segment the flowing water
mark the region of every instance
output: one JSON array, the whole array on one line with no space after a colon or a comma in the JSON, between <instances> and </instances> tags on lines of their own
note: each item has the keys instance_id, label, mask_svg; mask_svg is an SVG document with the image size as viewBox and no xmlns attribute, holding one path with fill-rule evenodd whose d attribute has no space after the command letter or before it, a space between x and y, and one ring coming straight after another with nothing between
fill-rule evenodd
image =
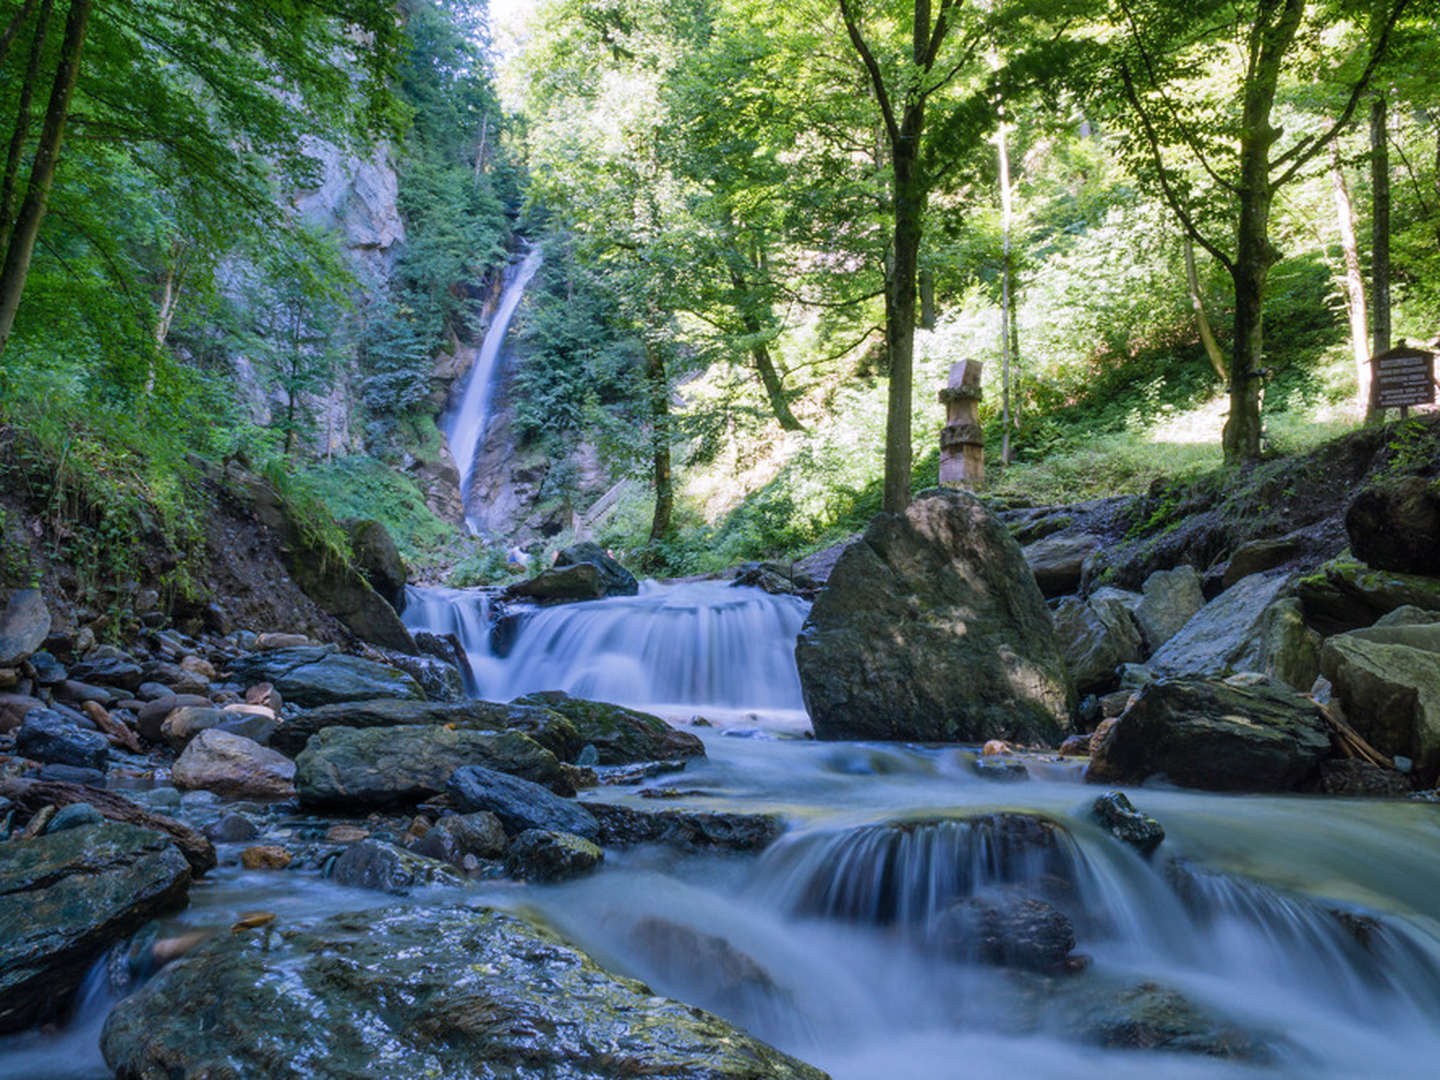
<instances>
[{"instance_id":1,"label":"flowing water","mask_svg":"<svg viewBox=\"0 0 1440 1080\"><path fill-rule=\"evenodd\" d=\"M468 375L458 403L442 420L441 424L460 474L460 492L463 501L469 490L475 459L482 446L490 414L490 402L496 369L510 324L526 288L540 266L543 257L539 247L533 247L507 276L500 300L488 326L476 359Z\"/></svg>"},{"instance_id":2,"label":"flowing water","mask_svg":"<svg viewBox=\"0 0 1440 1080\"><path fill-rule=\"evenodd\" d=\"M759 858L642 848L609 853L599 873L563 886L485 885L460 892L466 900L538 914L609 968L644 979L656 992L714 1010L841 1080L936 1080L946 1078L1428 1077L1436 1075L1440 1042L1440 807L1402 802L1220 795L1148 787L1130 792L1133 802L1165 824L1168 838L1148 861L1088 819L1094 794L1072 761L1031 760L1031 780L1001 785L972 771L972 748L816 742L796 735L801 706L789 651L805 608L795 600L703 583L648 587L637 597L539 609L492 636L484 593L418 591L406 615L413 625L460 634L470 652L478 689L489 698L559 687L659 708L680 719L704 714L707 757L642 785L675 789L665 801L640 798L637 787L600 789L583 795L635 804L782 813L787 834ZM930 930L952 903L1018 890L1044 896L1072 916L1084 971L1055 975L1026 974L970 963L939 946ZM397 902L390 897L332 885L313 875L246 873L231 865L212 873L169 927L224 926L241 911L268 907L288 921ZM0 1042L0 1078L105 1076L93 1046L104 996L97 994L66 1035ZM1105 1037L1145 1041L1186 1008L1215 1018L1164 1050L1107 1048ZM1191 1051L1229 1046L1249 1060L1232 1061ZM38 1071L35 1056L48 1037L54 1069Z\"/></svg>"}]
</instances>

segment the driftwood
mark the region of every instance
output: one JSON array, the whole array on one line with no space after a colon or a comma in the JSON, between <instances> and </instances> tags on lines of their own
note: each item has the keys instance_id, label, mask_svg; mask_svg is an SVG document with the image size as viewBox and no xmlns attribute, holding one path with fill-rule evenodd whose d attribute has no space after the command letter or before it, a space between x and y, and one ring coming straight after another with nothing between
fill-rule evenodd
<instances>
[{"instance_id":1,"label":"driftwood","mask_svg":"<svg viewBox=\"0 0 1440 1080\"><path fill-rule=\"evenodd\" d=\"M1322 705L1321 711L1331 731L1334 743L1347 758L1358 759L1388 770L1396 770L1394 761L1380 752L1370 744L1332 708Z\"/></svg>"},{"instance_id":2,"label":"driftwood","mask_svg":"<svg viewBox=\"0 0 1440 1080\"><path fill-rule=\"evenodd\" d=\"M214 846L203 834L174 819L149 812L127 798L116 793L72 783L12 777L0 778L0 795L13 800L32 813L39 813L47 806L62 807L77 803L88 803L107 819L146 828L169 835L187 860L197 877L217 865Z\"/></svg>"}]
</instances>

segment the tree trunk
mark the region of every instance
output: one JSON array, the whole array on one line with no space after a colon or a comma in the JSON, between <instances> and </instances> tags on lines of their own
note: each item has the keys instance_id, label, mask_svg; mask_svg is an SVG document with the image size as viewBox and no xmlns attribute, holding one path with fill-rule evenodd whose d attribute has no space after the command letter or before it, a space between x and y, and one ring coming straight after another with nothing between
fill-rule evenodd
<instances>
[{"instance_id":1,"label":"tree trunk","mask_svg":"<svg viewBox=\"0 0 1440 1080\"><path fill-rule=\"evenodd\" d=\"M1184 257L1187 287L1196 316L1198 331L1207 355L1218 377L1224 382L1228 379L1225 363L1213 333L1205 308L1199 285L1194 253L1193 239L1186 233L1184 244Z\"/></svg>"},{"instance_id":2,"label":"tree trunk","mask_svg":"<svg viewBox=\"0 0 1440 1080\"><path fill-rule=\"evenodd\" d=\"M1002 106L996 139L998 154L1003 240L1002 270L1001 342L1002 364L1002 438L1001 461L1007 465L1012 461L1011 440L1011 318L1011 196L1008 151L1006 146L1004 111Z\"/></svg>"},{"instance_id":3,"label":"tree trunk","mask_svg":"<svg viewBox=\"0 0 1440 1080\"><path fill-rule=\"evenodd\" d=\"M1356 239L1353 209L1342 169L1338 144L1331 143L1331 178L1345 269L1345 284L1352 350L1357 380L1357 408L1362 416L1368 411L1370 396L1370 356L1367 336L1365 291Z\"/></svg>"},{"instance_id":4,"label":"tree trunk","mask_svg":"<svg viewBox=\"0 0 1440 1080\"><path fill-rule=\"evenodd\" d=\"M650 535L650 542L659 541L670 533L674 498L671 460L669 418L669 390L663 353L656 344L648 344L646 352L646 375L648 384L652 431L653 473L655 492L655 504Z\"/></svg>"},{"instance_id":5,"label":"tree trunk","mask_svg":"<svg viewBox=\"0 0 1440 1080\"><path fill-rule=\"evenodd\" d=\"M1377 94L1372 106L1370 119L1372 195L1373 200L1372 221L1372 351L1376 354L1389 350L1391 341L1390 282L1390 217L1391 203L1387 124L1387 101L1383 94Z\"/></svg>"},{"instance_id":6,"label":"tree trunk","mask_svg":"<svg viewBox=\"0 0 1440 1080\"><path fill-rule=\"evenodd\" d=\"M791 411L785 397L783 385L764 340L765 329L760 319L746 303L747 284L744 277L732 263L730 269L733 303L747 336L751 339L750 352L772 411L783 430L792 431L805 430Z\"/></svg>"},{"instance_id":7,"label":"tree trunk","mask_svg":"<svg viewBox=\"0 0 1440 1080\"><path fill-rule=\"evenodd\" d=\"M36 0L25 0L23 5L0 34L0 66L3 66L13 42L34 8Z\"/></svg>"},{"instance_id":8,"label":"tree trunk","mask_svg":"<svg viewBox=\"0 0 1440 1080\"><path fill-rule=\"evenodd\" d=\"M894 235L893 269L887 313L887 337L890 360L886 434L883 510L892 513L903 513L910 503L912 478L912 412L914 339L917 307L918 252L921 240L925 192L918 160L919 132L923 123L923 108L913 107L906 110L904 132L898 146L892 146Z\"/></svg>"},{"instance_id":9,"label":"tree trunk","mask_svg":"<svg viewBox=\"0 0 1440 1080\"><path fill-rule=\"evenodd\" d=\"M74 89L77 81L93 0L71 0L60 57L39 143L36 150L26 194L7 245L3 267L0 271L0 356L4 353L12 331L41 222L44 216Z\"/></svg>"},{"instance_id":10,"label":"tree trunk","mask_svg":"<svg viewBox=\"0 0 1440 1080\"><path fill-rule=\"evenodd\" d=\"M934 278L933 271L926 269L919 272L920 324L924 330L934 330L937 320L937 310L935 301Z\"/></svg>"},{"instance_id":11,"label":"tree trunk","mask_svg":"<svg viewBox=\"0 0 1440 1080\"><path fill-rule=\"evenodd\" d=\"M24 146L29 134L33 92L39 78L39 68L53 8L53 0L44 0L32 37L26 72L21 88L14 127L7 154L3 178L0 182L0 251L7 247L11 233L19 190L19 175Z\"/></svg>"}]
</instances>

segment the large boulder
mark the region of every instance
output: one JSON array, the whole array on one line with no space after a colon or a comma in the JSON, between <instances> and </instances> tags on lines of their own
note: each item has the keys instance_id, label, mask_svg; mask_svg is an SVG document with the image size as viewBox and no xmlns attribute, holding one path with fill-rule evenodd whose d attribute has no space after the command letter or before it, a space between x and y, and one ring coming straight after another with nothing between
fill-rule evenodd
<instances>
[{"instance_id":1,"label":"large boulder","mask_svg":"<svg viewBox=\"0 0 1440 1080\"><path fill-rule=\"evenodd\" d=\"M1440 773L1440 623L1378 626L1329 637L1321 653L1321 666L1345 712L1347 720L1367 741L1386 754L1407 756L1414 761L1417 774L1427 782Z\"/></svg>"},{"instance_id":2,"label":"large boulder","mask_svg":"<svg viewBox=\"0 0 1440 1080\"><path fill-rule=\"evenodd\" d=\"M1147 648L1152 652L1158 650L1167 642L1196 614L1205 603L1200 579L1193 567L1182 565L1173 569L1153 572L1144 582L1142 599L1136 608L1134 614Z\"/></svg>"},{"instance_id":3,"label":"large boulder","mask_svg":"<svg viewBox=\"0 0 1440 1080\"><path fill-rule=\"evenodd\" d=\"M533 829L554 829L592 840L599 836L599 824L587 810L572 799L562 798L534 782L483 766L466 765L454 770L445 789L452 804L464 813L485 811L494 815L511 834Z\"/></svg>"},{"instance_id":4,"label":"large boulder","mask_svg":"<svg viewBox=\"0 0 1440 1080\"><path fill-rule=\"evenodd\" d=\"M601 569L593 563L583 562L564 567L556 567L544 570L533 578L510 587L505 593L507 597L532 599L545 603L603 599L608 593L604 575Z\"/></svg>"},{"instance_id":5,"label":"large boulder","mask_svg":"<svg viewBox=\"0 0 1440 1080\"><path fill-rule=\"evenodd\" d=\"M336 652L325 646L300 646L248 653L231 661L231 676L246 685L268 682L280 693L286 702L308 708L336 703L378 699L425 699L424 691L412 676L395 668L358 657Z\"/></svg>"},{"instance_id":6,"label":"large boulder","mask_svg":"<svg viewBox=\"0 0 1440 1080\"><path fill-rule=\"evenodd\" d=\"M358 729L329 726L314 736L296 760L296 786L302 804L362 808L418 802L439 795L458 766L481 765L541 783L556 783L560 776L560 764L553 754L520 732L492 732L431 726Z\"/></svg>"},{"instance_id":7,"label":"large boulder","mask_svg":"<svg viewBox=\"0 0 1440 1080\"><path fill-rule=\"evenodd\" d=\"M1407 476L1371 483L1356 494L1345 514L1345 525L1354 555L1375 569L1440 577L1440 482L1433 477Z\"/></svg>"},{"instance_id":8,"label":"large boulder","mask_svg":"<svg viewBox=\"0 0 1440 1080\"><path fill-rule=\"evenodd\" d=\"M530 736L563 761L572 761L585 744L566 717L547 708L521 704L506 704L471 700L457 703L442 703L408 700L375 699L319 707L300 714L287 722L271 737L270 744L288 754L298 754L314 734L327 727L344 727L361 729L429 725L446 725L480 731L519 731Z\"/></svg>"},{"instance_id":9,"label":"large boulder","mask_svg":"<svg viewBox=\"0 0 1440 1080\"><path fill-rule=\"evenodd\" d=\"M30 711L16 734L15 748L20 755L42 763L64 765L104 772L108 765L110 744L104 736L96 731L83 729L66 716L52 709L42 708Z\"/></svg>"},{"instance_id":10,"label":"large boulder","mask_svg":"<svg viewBox=\"0 0 1440 1080\"><path fill-rule=\"evenodd\" d=\"M81 984L94 960L107 947L137 930L156 915L184 906L191 875L186 858L164 834L124 824L102 823L66 829L36 838L0 844L0 1033L19 1030L52 1015Z\"/></svg>"},{"instance_id":11,"label":"large boulder","mask_svg":"<svg viewBox=\"0 0 1440 1080\"><path fill-rule=\"evenodd\" d=\"M1120 590L1102 589L1087 600L1065 596L1054 609L1054 623L1068 670L1079 694L1100 693L1113 688L1118 681L1117 670L1121 665L1139 662L1143 657L1143 643L1129 604L1115 596Z\"/></svg>"},{"instance_id":12,"label":"large boulder","mask_svg":"<svg viewBox=\"0 0 1440 1080\"><path fill-rule=\"evenodd\" d=\"M994 737L1024 742L1056 743L1069 725L1069 686L1049 610L1020 549L1001 523L973 495L944 491L922 495L902 514L878 514L861 539L844 550L805 622L795 653L807 708L818 738L981 742Z\"/></svg>"},{"instance_id":13,"label":"large boulder","mask_svg":"<svg viewBox=\"0 0 1440 1080\"><path fill-rule=\"evenodd\" d=\"M14 667L41 648L50 631L51 617L40 589L15 589L6 594L4 606L0 611L0 667Z\"/></svg>"},{"instance_id":14,"label":"large boulder","mask_svg":"<svg viewBox=\"0 0 1440 1080\"><path fill-rule=\"evenodd\" d=\"M294 783L295 763L284 755L243 736L213 728L201 732L188 744L172 767L171 778L176 788L205 790L230 798L274 800L294 798L296 791Z\"/></svg>"},{"instance_id":15,"label":"large boulder","mask_svg":"<svg viewBox=\"0 0 1440 1080\"><path fill-rule=\"evenodd\" d=\"M1317 775L1319 764L1331 752L1330 730L1320 707L1312 700L1285 689L1266 686L1240 687L1207 678L1154 681L1143 688L1094 749L1086 778L1095 783L1138 784L1153 776L1162 776L1181 786L1221 791L1292 791Z\"/></svg>"},{"instance_id":16,"label":"large boulder","mask_svg":"<svg viewBox=\"0 0 1440 1080\"><path fill-rule=\"evenodd\" d=\"M497 1077L608 1080L652 1075L701 1080L822 1080L825 1075L755 1040L709 1013L659 997L640 983L608 974L576 949L514 915L463 906L431 908L412 905L341 914L309 927L218 935L169 967L114 1009L101 1036L105 1059L120 1080L147 1080L151 1077L265 1077L269 1080L309 1080L316 1076L442 1077L446 1080L490 1080Z\"/></svg>"},{"instance_id":17,"label":"large boulder","mask_svg":"<svg viewBox=\"0 0 1440 1080\"><path fill-rule=\"evenodd\" d=\"M516 706L529 705L551 710L564 716L573 726L582 744L596 747L599 765L613 765L645 761L668 760L705 755L704 743L692 733L676 729L660 717L621 706L571 697L562 691L548 691L531 694L517 700Z\"/></svg>"},{"instance_id":18,"label":"large boulder","mask_svg":"<svg viewBox=\"0 0 1440 1080\"><path fill-rule=\"evenodd\" d=\"M1304 622L1302 603L1297 597L1283 596L1270 604L1263 612L1260 631L1259 670L1298 691L1309 692L1320 672L1321 636Z\"/></svg>"},{"instance_id":19,"label":"large boulder","mask_svg":"<svg viewBox=\"0 0 1440 1080\"><path fill-rule=\"evenodd\" d=\"M1343 553L1297 581L1296 590L1302 602L1306 619L1328 634L1371 626L1378 619L1402 607L1409 606L1422 610L1440 612L1440 578L1374 569Z\"/></svg>"},{"instance_id":20,"label":"large boulder","mask_svg":"<svg viewBox=\"0 0 1440 1080\"><path fill-rule=\"evenodd\" d=\"M1045 596L1052 597L1073 593L1079 589L1087 560L1102 548L1102 540L1091 533L1061 533L1045 537L1024 547L1023 555L1034 575L1037 584Z\"/></svg>"},{"instance_id":21,"label":"large boulder","mask_svg":"<svg viewBox=\"0 0 1440 1080\"><path fill-rule=\"evenodd\" d=\"M405 604L405 589L408 579L408 570L390 534L383 524L373 519L347 521L346 528L349 536L354 566L373 589L398 612L403 612Z\"/></svg>"},{"instance_id":22,"label":"large boulder","mask_svg":"<svg viewBox=\"0 0 1440 1080\"><path fill-rule=\"evenodd\" d=\"M1158 676L1223 676L1242 671L1260 671L1263 667L1261 652L1266 610L1290 588L1291 578L1285 573L1251 575L1242 579L1204 606L1150 658L1149 667Z\"/></svg>"},{"instance_id":23,"label":"large boulder","mask_svg":"<svg viewBox=\"0 0 1440 1080\"><path fill-rule=\"evenodd\" d=\"M600 578L604 585L606 595L615 596L637 595L640 586L636 578L598 544L591 542L579 542L563 549L555 556L554 565L561 568L587 563L595 565L600 570Z\"/></svg>"}]
</instances>

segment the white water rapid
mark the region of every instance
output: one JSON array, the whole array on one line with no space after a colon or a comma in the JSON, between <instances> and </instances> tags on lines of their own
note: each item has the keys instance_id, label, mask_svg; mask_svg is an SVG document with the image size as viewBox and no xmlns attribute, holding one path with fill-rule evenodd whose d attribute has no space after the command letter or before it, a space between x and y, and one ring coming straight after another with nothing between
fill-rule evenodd
<instances>
[{"instance_id":1,"label":"white water rapid","mask_svg":"<svg viewBox=\"0 0 1440 1080\"><path fill-rule=\"evenodd\" d=\"M490 414L490 406L495 374L509 328L524 291L541 265L542 255L539 247L531 247L518 265L508 272L500 300L487 329L476 359L466 379L464 390L453 410L444 417L441 424L460 474L460 492L462 501L468 493L476 456L482 445Z\"/></svg>"}]
</instances>

